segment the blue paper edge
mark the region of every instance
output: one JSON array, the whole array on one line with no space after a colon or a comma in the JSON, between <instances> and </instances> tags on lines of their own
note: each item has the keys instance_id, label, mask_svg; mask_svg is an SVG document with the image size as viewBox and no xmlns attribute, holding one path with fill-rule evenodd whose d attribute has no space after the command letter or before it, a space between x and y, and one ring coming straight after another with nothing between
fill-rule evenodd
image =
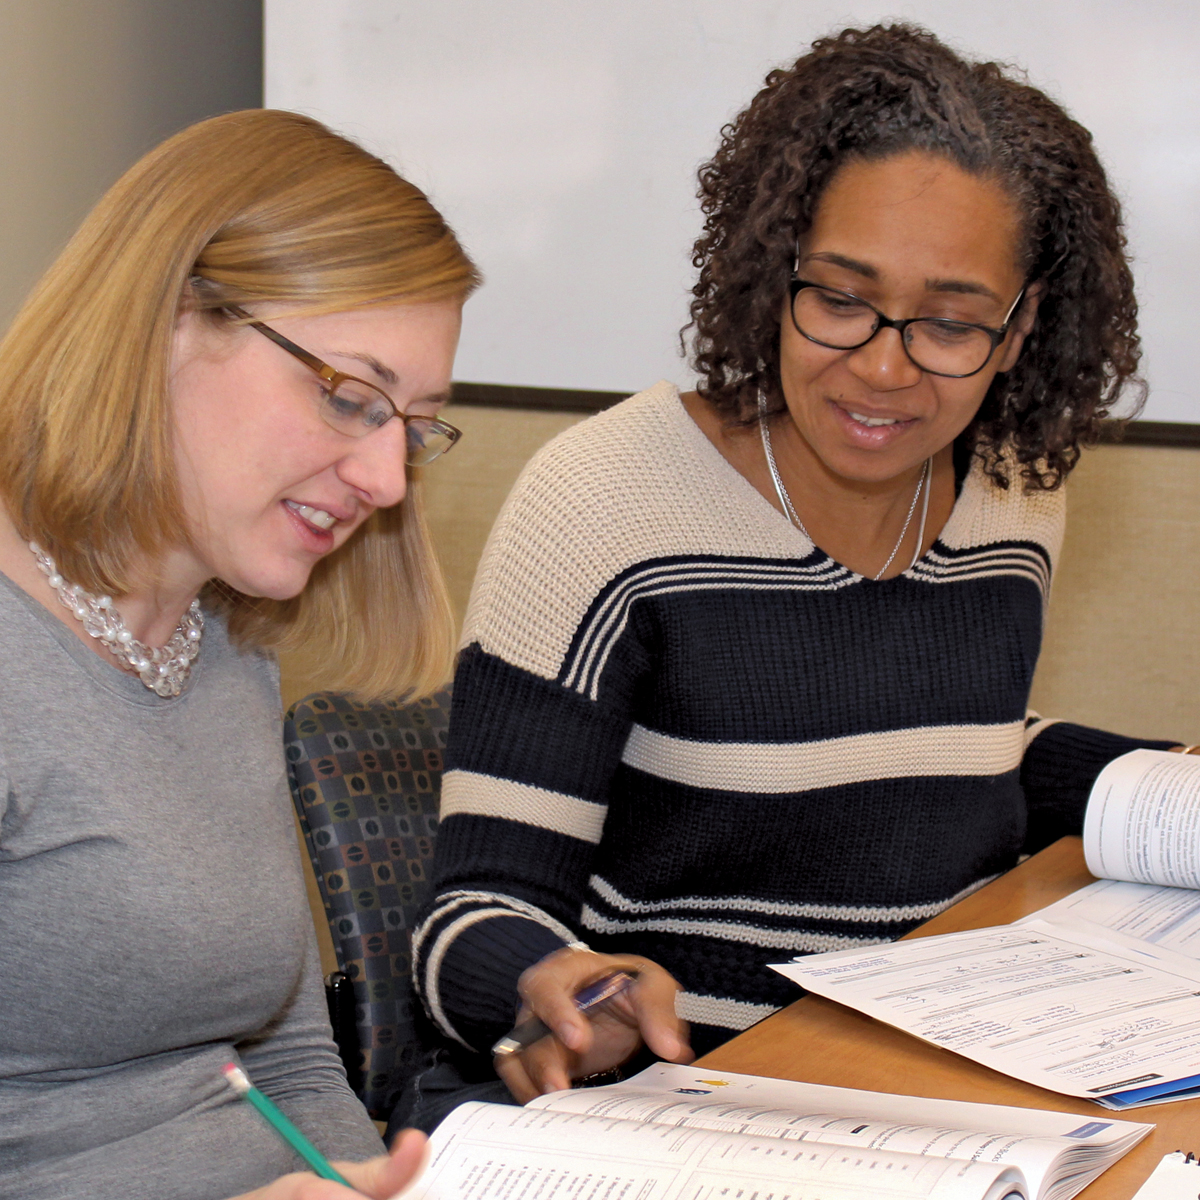
<instances>
[{"instance_id":1,"label":"blue paper edge","mask_svg":"<svg viewBox=\"0 0 1200 1200\"><path fill-rule=\"evenodd\" d=\"M1139 1088L1108 1094L1098 1098L1106 1103L1121 1107L1131 1106L1156 1097L1187 1098L1176 1093L1188 1093L1200 1091L1200 1074Z\"/></svg>"}]
</instances>

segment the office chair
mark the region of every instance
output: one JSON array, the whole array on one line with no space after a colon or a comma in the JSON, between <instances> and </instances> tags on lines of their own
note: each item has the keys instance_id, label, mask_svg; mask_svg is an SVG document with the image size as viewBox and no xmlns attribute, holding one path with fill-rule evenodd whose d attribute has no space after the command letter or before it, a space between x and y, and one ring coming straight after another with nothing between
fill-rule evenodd
<instances>
[{"instance_id":1,"label":"office chair","mask_svg":"<svg viewBox=\"0 0 1200 1200\"><path fill-rule=\"evenodd\" d=\"M410 931L428 896L451 692L447 689L409 704L393 701L361 703L335 693L315 693L296 703L285 719L284 743L292 794L329 922L340 974L327 980L332 1022L351 1085L374 1119L386 1119L405 1080L425 1064L427 1055L414 1031L419 1005L411 985Z\"/></svg>"}]
</instances>

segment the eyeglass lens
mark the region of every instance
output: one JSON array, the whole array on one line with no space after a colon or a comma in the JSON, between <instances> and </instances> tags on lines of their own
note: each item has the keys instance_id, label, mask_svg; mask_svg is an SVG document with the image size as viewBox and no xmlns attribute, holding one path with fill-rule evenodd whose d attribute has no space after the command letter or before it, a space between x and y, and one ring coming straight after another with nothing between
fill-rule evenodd
<instances>
[{"instance_id":1,"label":"eyeglass lens","mask_svg":"<svg viewBox=\"0 0 1200 1200\"><path fill-rule=\"evenodd\" d=\"M407 443L406 462L411 465L421 465L431 462L452 447L456 438L443 423L434 418L416 417L397 414L386 398L372 388L353 380L342 380L334 391L323 391L321 415L331 427L349 436L360 437L381 426L395 415L405 423Z\"/></svg>"},{"instance_id":2,"label":"eyeglass lens","mask_svg":"<svg viewBox=\"0 0 1200 1200\"><path fill-rule=\"evenodd\" d=\"M410 417L405 419L408 448L406 460L409 465L423 465L432 461L450 449L455 443L456 437L450 433L437 420L426 418Z\"/></svg>"},{"instance_id":3,"label":"eyeglass lens","mask_svg":"<svg viewBox=\"0 0 1200 1200\"><path fill-rule=\"evenodd\" d=\"M984 367L994 350L993 340L986 331L975 326L929 317L913 321L902 331L907 354L917 366L932 373L953 376L967 376ZM798 330L809 339L834 349L854 349L870 340L877 326L877 313L868 305L842 292L808 285L796 292L793 301L793 318Z\"/></svg>"}]
</instances>

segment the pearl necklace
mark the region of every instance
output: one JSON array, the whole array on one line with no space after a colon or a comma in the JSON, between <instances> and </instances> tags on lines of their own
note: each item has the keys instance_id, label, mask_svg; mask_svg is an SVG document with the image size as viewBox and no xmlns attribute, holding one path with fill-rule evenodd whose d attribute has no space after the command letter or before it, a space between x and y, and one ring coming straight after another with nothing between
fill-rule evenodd
<instances>
[{"instance_id":1,"label":"pearl necklace","mask_svg":"<svg viewBox=\"0 0 1200 1200\"><path fill-rule=\"evenodd\" d=\"M882 568L872 577L872 581L878 581L890 566L904 541L919 499L924 493L924 499L916 547L909 569L917 562L920 556L925 534L930 489L927 485L931 472L932 459L926 459L920 478L898 539ZM765 402L760 396L759 405L759 428L765 455L776 492L781 504L790 520L811 543L816 544L802 522L781 479L773 452L765 408Z\"/></svg>"},{"instance_id":2,"label":"pearl necklace","mask_svg":"<svg viewBox=\"0 0 1200 1200\"><path fill-rule=\"evenodd\" d=\"M101 643L149 689L164 698L178 696L199 653L204 623L198 600L192 602L169 641L161 648L151 648L133 637L108 595L95 596L64 580L57 570L54 560L32 541L28 543L40 569L64 606L82 623L86 632Z\"/></svg>"}]
</instances>

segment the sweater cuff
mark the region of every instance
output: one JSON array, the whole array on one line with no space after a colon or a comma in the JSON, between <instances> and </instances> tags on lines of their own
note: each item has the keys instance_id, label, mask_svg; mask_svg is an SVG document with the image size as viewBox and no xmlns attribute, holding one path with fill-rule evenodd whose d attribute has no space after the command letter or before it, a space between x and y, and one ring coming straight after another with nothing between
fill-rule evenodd
<instances>
[{"instance_id":1,"label":"sweater cuff","mask_svg":"<svg viewBox=\"0 0 1200 1200\"><path fill-rule=\"evenodd\" d=\"M1027 801L1028 823L1023 852L1033 854L1063 836L1081 834L1088 797L1095 780L1106 765L1115 758L1138 748L1168 750L1179 742L1131 738L1067 722L1048 723L1025 748L1020 777Z\"/></svg>"},{"instance_id":2,"label":"sweater cuff","mask_svg":"<svg viewBox=\"0 0 1200 1200\"><path fill-rule=\"evenodd\" d=\"M563 948L568 942L544 925L523 917L502 915L480 921L459 932L444 955L429 997L431 1011L435 986L441 1012L433 1011L434 1019L474 1049L485 1052L512 1027L520 1003L516 985L522 972L548 955Z\"/></svg>"}]
</instances>

